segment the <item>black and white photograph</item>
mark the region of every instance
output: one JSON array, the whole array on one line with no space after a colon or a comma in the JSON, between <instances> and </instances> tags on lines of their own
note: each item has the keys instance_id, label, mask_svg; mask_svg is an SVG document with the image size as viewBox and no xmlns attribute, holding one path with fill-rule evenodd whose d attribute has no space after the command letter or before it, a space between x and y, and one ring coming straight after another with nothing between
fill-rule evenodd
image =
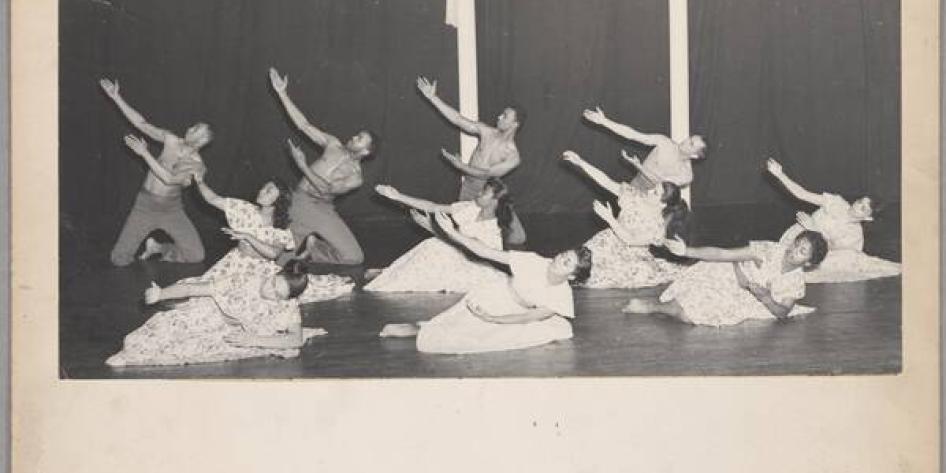
<instances>
[{"instance_id":1,"label":"black and white photograph","mask_svg":"<svg viewBox=\"0 0 946 473\"><path fill-rule=\"evenodd\" d=\"M898 375L903 372L901 2L894 0L160 0L58 0L58 379L157 379L565 378Z\"/></svg>"}]
</instances>

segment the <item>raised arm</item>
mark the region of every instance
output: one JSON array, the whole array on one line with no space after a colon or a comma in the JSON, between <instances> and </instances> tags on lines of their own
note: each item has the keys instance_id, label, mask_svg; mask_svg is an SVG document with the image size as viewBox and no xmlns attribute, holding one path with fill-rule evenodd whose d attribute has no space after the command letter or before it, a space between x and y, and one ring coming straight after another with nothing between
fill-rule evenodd
<instances>
[{"instance_id":1,"label":"raised arm","mask_svg":"<svg viewBox=\"0 0 946 473\"><path fill-rule=\"evenodd\" d=\"M314 142L320 146L324 147L328 145L330 141L338 142L337 138L319 129L310 123L304 115L293 102L288 95L287 89L288 83L288 76L281 77L276 69L270 68L269 72L271 84L273 88L294 125Z\"/></svg>"},{"instance_id":2,"label":"raised arm","mask_svg":"<svg viewBox=\"0 0 946 473\"><path fill-rule=\"evenodd\" d=\"M308 181L316 188L335 195L343 194L361 186L363 180L359 174L349 174L342 178L336 179L328 179L314 172L308 165L304 152L291 140L287 140L293 160Z\"/></svg>"},{"instance_id":3,"label":"raised arm","mask_svg":"<svg viewBox=\"0 0 946 473\"><path fill-rule=\"evenodd\" d=\"M225 198L221 197L212 190L204 181L204 173L194 174L194 180L197 185L199 192L206 202L215 207L221 210L224 210Z\"/></svg>"},{"instance_id":4,"label":"raised arm","mask_svg":"<svg viewBox=\"0 0 946 473\"><path fill-rule=\"evenodd\" d=\"M759 259L755 252L748 246L739 248L729 249L713 247L687 247L685 243L679 238L675 238L671 240L665 240L664 244L670 252L678 256L685 257L707 261L724 262L758 261Z\"/></svg>"},{"instance_id":5,"label":"raised arm","mask_svg":"<svg viewBox=\"0 0 946 473\"><path fill-rule=\"evenodd\" d=\"M811 192L801 186L788 177L784 172L781 165L773 159L768 159L766 165L768 172L774 176L792 195L801 200L820 206L824 204L824 199L822 195Z\"/></svg>"},{"instance_id":6,"label":"raised arm","mask_svg":"<svg viewBox=\"0 0 946 473\"><path fill-rule=\"evenodd\" d=\"M449 237L462 245L478 256L499 263L509 265L509 255L504 251L491 248L487 246L477 239L467 237L461 234L455 229L452 221L448 215L444 213L436 213L435 218L438 224Z\"/></svg>"},{"instance_id":7,"label":"raised arm","mask_svg":"<svg viewBox=\"0 0 946 473\"><path fill-rule=\"evenodd\" d=\"M633 234L626 229L614 216L613 211L609 203L595 201L593 204L593 209L596 215L607 223L617 237L629 246L640 247L648 246L655 242L651 239L642 239L640 235Z\"/></svg>"},{"instance_id":8,"label":"raised arm","mask_svg":"<svg viewBox=\"0 0 946 473\"><path fill-rule=\"evenodd\" d=\"M403 194L393 187L385 185L378 185L374 188L378 194L389 199L403 204L409 207L426 212L436 212L451 213L451 207L447 205L438 204L430 201L409 196Z\"/></svg>"},{"instance_id":9,"label":"raised arm","mask_svg":"<svg viewBox=\"0 0 946 473\"><path fill-rule=\"evenodd\" d=\"M621 153L622 157L633 165L637 169L639 173L652 183L656 185L666 180L661 176L655 172L652 171L645 168L637 156L629 156L626 151L622 149Z\"/></svg>"},{"instance_id":10,"label":"raised arm","mask_svg":"<svg viewBox=\"0 0 946 473\"><path fill-rule=\"evenodd\" d=\"M153 304L163 300L176 299L195 297L211 297L214 291L213 283L179 283L163 288L161 288L152 282L150 287L145 291L145 300L146 304Z\"/></svg>"},{"instance_id":11,"label":"raised arm","mask_svg":"<svg viewBox=\"0 0 946 473\"><path fill-rule=\"evenodd\" d=\"M163 142L166 138L169 132L151 124L138 112L131 107L120 95L118 82L107 79L100 79L100 86L106 94L118 107L126 118L140 131L155 141Z\"/></svg>"},{"instance_id":12,"label":"raised arm","mask_svg":"<svg viewBox=\"0 0 946 473\"><path fill-rule=\"evenodd\" d=\"M597 168L584 161L578 154L572 151L565 151L562 156L565 161L573 164L579 168L600 186L609 192L614 195L619 195L622 186Z\"/></svg>"},{"instance_id":13,"label":"raised arm","mask_svg":"<svg viewBox=\"0 0 946 473\"><path fill-rule=\"evenodd\" d=\"M446 160L463 174L468 176L486 179L492 177L502 177L514 170L521 162L518 151L512 150L506 153L501 161L494 164L487 168L482 168L474 167L462 162L459 156L442 149L441 154Z\"/></svg>"},{"instance_id":14,"label":"raised arm","mask_svg":"<svg viewBox=\"0 0 946 473\"><path fill-rule=\"evenodd\" d=\"M629 126L618 123L606 117L600 107L596 107L595 110L585 110L582 115L590 122L601 126L626 139L634 141L650 146L656 146L662 142L669 141L669 138L660 134L649 134L643 133L634 129Z\"/></svg>"},{"instance_id":15,"label":"raised arm","mask_svg":"<svg viewBox=\"0 0 946 473\"><path fill-rule=\"evenodd\" d=\"M159 180L168 185L185 185L189 183L190 179L189 174L173 173L168 170L155 159L147 149L147 143L141 138L131 135L127 135L124 139L125 143L131 150L144 159L151 171Z\"/></svg>"},{"instance_id":16,"label":"raised arm","mask_svg":"<svg viewBox=\"0 0 946 473\"><path fill-rule=\"evenodd\" d=\"M436 91L437 81L430 82L426 77L419 77L417 80L417 86L422 94L438 111L442 115L451 123L465 132L472 135L480 135L483 124L467 118L462 115L455 109L446 104L443 100L438 97Z\"/></svg>"}]
</instances>

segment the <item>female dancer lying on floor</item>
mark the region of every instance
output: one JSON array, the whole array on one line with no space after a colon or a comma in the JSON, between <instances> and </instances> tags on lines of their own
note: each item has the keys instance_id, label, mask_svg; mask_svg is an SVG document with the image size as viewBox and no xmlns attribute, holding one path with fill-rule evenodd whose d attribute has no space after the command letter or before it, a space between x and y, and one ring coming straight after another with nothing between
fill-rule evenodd
<instances>
[{"instance_id":1,"label":"female dancer lying on floor","mask_svg":"<svg viewBox=\"0 0 946 473\"><path fill-rule=\"evenodd\" d=\"M300 262L292 261L280 271L265 278L254 272L239 273L205 282L178 283L162 289L154 284L145 292L145 302L150 305L163 300L183 298L205 299L209 304L182 304L172 309L154 314L144 325L125 337L122 351L109 358L106 363L111 366L156 365L175 365L223 361L266 356L295 357L307 337L320 331L304 332L297 298L306 288L308 280Z\"/></svg>"},{"instance_id":2,"label":"female dancer lying on floor","mask_svg":"<svg viewBox=\"0 0 946 473\"><path fill-rule=\"evenodd\" d=\"M806 307L796 307L795 303L805 295L804 271L815 267L824 259L828 245L820 232L804 231L788 244L762 241L752 242L744 248L728 249L708 247L689 249L681 239L669 240L665 243L670 251L677 255L703 260L680 274L660 296L658 301L636 298L631 300L624 309L625 313L641 314L654 313L666 314L692 324L720 326L737 324L749 319L784 319L814 310Z\"/></svg>"},{"instance_id":3,"label":"female dancer lying on floor","mask_svg":"<svg viewBox=\"0 0 946 473\"><path fill-rule=\"evenodd\" d=\"M512 280L490 284L474 289L455 305L428 321L417 324L389 324L381 331L381 336L417 336L417 347L420 352L460 354L518 349L536 346L572 337L572 327L567 319L574 317L574 307L570 282L579 282L588 275L593 257L587 248L564 251L550 260L530 252L504 251L492 248L455 230L449 216L438 212L435 220L448 236L481 257L508 266L512 273Z\"/></svg>"},{"instance_id":4,"label":"female dancer lying on floor","mask_svg":"<svg viewBox=\"0 0 946 473\"><path fill-rule=\"evenodd\" d=\"M288 230L289 220L288 210L292 194L284 184L277 180L273 180L263 185L256 198L256 205L240 199L220 197L205 183L203 174L196 174L194 178L200 193L207 202L225 213L229 227L222 230L239 244L230 251L201 276L182 280L188 283L209 281L237 274L253 273L262 278L270 277L281 269L273 261L286 250L292 250L294 246L293 234ZM304 303L334 298L346 292L350 292L353 286L347 279L332 275L311 276L306 293L299 298Z\"/></svg>"},{"instance_id":5,"label":"female dancer lying on floor","mask_svg":"<svg viewBox=\"0 0 946 473\"><path fill-rule=\"evenodd\" d=\"M363 288L368 291L403 292L465 292L487 283L504 281L508 276L487 262L472 260L458 248L434 236L425 240L399 258ZM489 178L478 196L473 201L461 201L446 206L404 195L391 186L380 185L375 188L379 195L413 208L411 214L416 223L431 232L430 219L416 211L435 212L450 214L459 226L459 232L469 238L475 239L492 249L502 249L503 236L509 231L512 213L506 185L496 178Z\"/></svg>"},{"instance_id":6,"label":"female dancer lying on floor","mask_svg":"<svg viewBox=\"0 0 946 473\"><path fill-rule=\"evenodd\" d=\"M562 158L578 167L600 186L617 197L621 212L615 220L609 206L603 208L600 204L595 206L596 213L612 228L603 230L584 244L594 253L593 269L585 286L595 288L634 288L658 285L670 280L683 269L682 265L654 256L651 252L650 245L660 244L664 239L684 235L689 211L677 185L663 180L642 166L637 157L630 157L622 151L623 157L640 170L641 175L657 184L648 190L641 190L627 183L618 183L571 151L566 151Z\"/></svg>"},{"instance_id":7,"label":"female dancer lying on floor","mask_svg":"<svg viewBox=\"0 0 946 473\"><path fill-rule=\"evenodd\" d=\"M789 228L779 240L785 242L791 240L805 229L821 232L828 242L829 252L825 260L816 270L806 273L805 280L811 283L822 283L856 281L897 275L901 273L900 264L867 255L863 251L864 240L862 223L872 221L873 203L869 197L863 197L850 204L838 195L828 193L816 194L805 189L786 176L780 164L770 158L767 162L767 169L795 198L820 207L810 216L803 213L798 214L798 223Z\"/></svg>"}]
</instances>

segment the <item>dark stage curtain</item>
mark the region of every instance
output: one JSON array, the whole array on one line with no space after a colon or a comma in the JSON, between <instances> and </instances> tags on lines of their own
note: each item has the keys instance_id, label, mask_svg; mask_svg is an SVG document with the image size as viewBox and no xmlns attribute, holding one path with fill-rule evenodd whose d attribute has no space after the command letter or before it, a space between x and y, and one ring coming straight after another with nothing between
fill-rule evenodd
<instances>
[{"instance_id":1,"label":"dark stage curtain","mask_svg":"<svg viewBox=\"0 0 946 473\"><path fill-rule=\"evenodd\" d=\"M614 119L645 131L666 133L670 132L668 15L666 0L519 0L513 1L481 0L476 3L480 110L481 119L491 123L506 104L519 104L527 111L527 120L517 141L524 162L508 179L519 210L524 213L539 213L581 211L590 214L592 199L605 197L593 184L571 167L561 163L561 152L572 149L617 180L629 180L635 172L618 155L622 146L643 156L649 150L629 143L582 120L581 111L598 104Z\"/></svg>"},{"instance_id":2,"label":"dark stage curtain","mask_svg":"<svg viewBox=\"0 0 946 473\"><path fill-rule=\"evenodd\" d=\"M696 205L773 202L788 203L788 199L761 171L766 156L775 156L800 183L814 191L833 191L851 198L870 193L888 201L900 201L900 81L899 2L886 0L790 0L715 0L689 2L691 114L692 132L705 134L709 143L708 160L697 167L693 193Z\"/></svg>"},{"instance_id":3,"label":"dark stage curtain","mask_svg":"<svg viewBox=\"0 0 946 473\"><path fill-rule=\"evenodd\" d=\"M113 0L109 2L62 0L61 5L60 50L60 202L64 252L82 252L92 244L105 260L145 174L145 163L123 146L122 135L136 133L99 89L100 77L117 78L127 101L157 125L182 133L193 122L207 121L217 133L214 142L202 153L209 168L207 181L219 194L252 199L269 176L278 176L294 185L301 177L286 152L286 137L304 143L310 158L320 152L295 131L269 87L267 68L272 65L289 76L289 93L312 122L344 140L365 126L383 136L379 155L365 163L365 187L340 201L340 213L353 219L402 218L404 213L378 200L371 189L377 182L392 183L406 192L448 203L458 194L459 176L439 157L439 148L459 149L459 137L416 92L414 80L420 74L438 78L442 97L456 103L456 30L444 24L443 1L401 0L396 2L305 0ZM220 213L202 204L195 191L187 191L185 205L205 240L219 238Z\"/></svg>"}]
</instances>

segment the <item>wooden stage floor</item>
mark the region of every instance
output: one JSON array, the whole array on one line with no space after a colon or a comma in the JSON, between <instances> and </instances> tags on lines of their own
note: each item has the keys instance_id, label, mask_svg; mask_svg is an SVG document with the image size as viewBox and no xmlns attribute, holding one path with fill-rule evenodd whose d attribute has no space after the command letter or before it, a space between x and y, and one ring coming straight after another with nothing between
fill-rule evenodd
<instances>
[{"instance_id":1,"label":"wooden stage floor","mask_svg":"<svg viewBox=\"0 0 946 473\"><path fill-rule=\"evenodd\" d=\"M413 339L381 339L376 335L386 322L426 320L460 299L461 295L435 294L376 294L357 291L340 299L304 305L304 326L325 328L329 334L312 339L296 360L260 359L179 367L109 368L103 360L120 349L123 336L141 325L152 312L142 305L141 294L151 279L164 286L182 277L200 274L206 265L172 265L150 261L119 269L98 263L60 283L60 377L66 379L143 378L412 378L626 376L784 375L895 374L901 370L901 277L851 283L809 285L804 304L819 308L813 315L787 322L749 322L726 328L697 327L654 316L625 316L619 310L630 296L654 291L577 289L574 339L526 350L470 355L434 355L417 353ZM385 225L372 223L356 229L369 253L369 266L385 264L422 238L400 222ZM582 241L599 228L590 224L581 231L569 231L557 225L567 216L523 218L533 234L554 235L537 241L538 251L549 251ZM723 245L748 238L777 238L778 222L754 226L738 236L710 226L698 227L703 242ZM899 219L869 232L869 253L899 261ZM722 213L712 221L727 222Z\"/></svg>"}]
</instances>

